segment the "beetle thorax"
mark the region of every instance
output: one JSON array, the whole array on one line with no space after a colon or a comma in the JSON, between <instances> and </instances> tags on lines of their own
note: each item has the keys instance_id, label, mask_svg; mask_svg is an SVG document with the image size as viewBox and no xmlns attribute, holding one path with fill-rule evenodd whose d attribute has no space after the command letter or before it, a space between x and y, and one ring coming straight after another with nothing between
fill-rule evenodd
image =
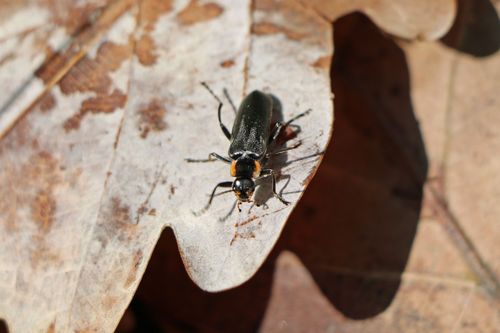
<instances>
[{"instance_id":1,"label":"beetle thorax","mask_svg":"<svg viewBox=\"0 0 500 333\"><path fill-rule=\"evenodd\" d=\"M237 159L238 160L233 160L231 166L230 172L232 177L242 178L240 177L249 178L256 178L260 175L261 167L260 162L247 156L244 155Z\"/></svg>"}]
</instances>

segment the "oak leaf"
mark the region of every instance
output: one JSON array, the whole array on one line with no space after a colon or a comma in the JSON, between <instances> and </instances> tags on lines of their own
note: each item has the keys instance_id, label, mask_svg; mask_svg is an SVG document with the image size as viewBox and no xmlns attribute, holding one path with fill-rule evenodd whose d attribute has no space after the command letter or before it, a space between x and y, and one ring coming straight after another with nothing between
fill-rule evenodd
<instances>
[{"instance_id":1,"label":"oak leaf","mask_svg":"<svg viewBox=\"0 0 500 333\"><path fill-rule=\"evenodd\" d=\"M273 247L289 215L316 171L332 132L333 115L329 70L333 51L331 25L320 8L292 0L222 1L89 0L56 2L48 1L10 2L0 10L0 88L0 232L0 314L12 331L113 331L135 291L162 230L168 227L174 231L184 264L192 280L204 290L219 291L242 284L255 273ZM210 209L199 214L214 184L229 177L227 165L217 163L191 164L184 160L189 157L204 157L213 151L223 154L229 146L218 126L216 114L217 103L200 84L205 80L218 95L225 87L236 102L255 88L275 96L284 121L308 109L313 112L296 122L300 129L295 140L301 140L302 145L274 163L279 175L278 188L292 205L286 206L271 197L265 185L255 196L263 205L259 207L244 206L242 212L228 213L235 199L233 195L218 196ZM452 12L444 9L437 25L423 31L433 37L443 32ZM230 124L234 115L226 102L223 119ZM402 36L415 37L415 29L403 30Z\"/></svg>"}]
</instances>

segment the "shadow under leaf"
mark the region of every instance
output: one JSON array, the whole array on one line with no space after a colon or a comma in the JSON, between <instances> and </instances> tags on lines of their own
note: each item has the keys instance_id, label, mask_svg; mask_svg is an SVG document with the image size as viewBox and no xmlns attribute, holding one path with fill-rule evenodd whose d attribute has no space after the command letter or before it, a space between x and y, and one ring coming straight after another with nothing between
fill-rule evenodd
<instances>
[{"instance_id":1,"label":"shadow under leaf","mask_svg":"<svg viewBox=\"0 0 500 333\"><path fill-rule=\"evenodd\" d=\"M362 319L377 315L388 307L398 290L401 275L405 268L416 232L422 201L423 186L427 173L427 160L424 145L411 103L409 74L405 56L393 40L383 35L365 16L354 14L340 19L335 26L335 54L332 69L333 91L335 95L335 128L333 142L328 149L320 169L307 190L298 209L290 220L285 233L286 247L298 254L323 292L337 309L349 318Z\"/></svg>"}]
</instances>

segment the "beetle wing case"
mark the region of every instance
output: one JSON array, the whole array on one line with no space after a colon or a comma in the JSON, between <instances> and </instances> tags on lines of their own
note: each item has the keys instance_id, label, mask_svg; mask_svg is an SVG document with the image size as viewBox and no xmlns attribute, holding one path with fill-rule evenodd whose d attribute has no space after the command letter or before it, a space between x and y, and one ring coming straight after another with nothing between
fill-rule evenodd
<instances>
[{"instance_id":1,"label":"beetle wing case","mask_svg":"<svg viewBox=\"0 0 500 333\"><path fill-rule=\"evenodd\" d=\"M267 143L269 138L273 104L272 99L268 94L255 90L246 97L242 102L238 110L233 126L231 136L231 143L229 149L229 156L234 159L239 157L243 152L251 152L257 160L262 158L266 152L267 148Z\"/></svg>"}]
</instances>

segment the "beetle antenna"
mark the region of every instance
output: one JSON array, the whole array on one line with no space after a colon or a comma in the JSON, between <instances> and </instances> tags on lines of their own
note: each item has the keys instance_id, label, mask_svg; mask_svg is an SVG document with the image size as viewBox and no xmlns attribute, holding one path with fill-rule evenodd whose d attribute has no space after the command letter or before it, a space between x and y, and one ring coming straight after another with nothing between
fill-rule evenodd
<instances>
[{"instance_id":1,"label":"beetle antenna","mask_svg":"<svg viewBox=\"0 0 500 333\"><path fill-rule=\"evenodd\" d=\"M208 85L205 81L201 82L202 86L204 86L208 91L219 103L219 104L223 104L223 103L219 97L218 97Z\"/></svg>"},{"instance_id":2,"label":"beetle antenna","mask_svg":"<svg viewBox=\"0 0 500 333\"><path fill-rule=\"evenodd\" d=\"M226 98L229 102L235 114L237 113L237 109L232 99L229 94L228 90L225 87L223 90L223 93Z\"/></svg>"}]
</instances>

